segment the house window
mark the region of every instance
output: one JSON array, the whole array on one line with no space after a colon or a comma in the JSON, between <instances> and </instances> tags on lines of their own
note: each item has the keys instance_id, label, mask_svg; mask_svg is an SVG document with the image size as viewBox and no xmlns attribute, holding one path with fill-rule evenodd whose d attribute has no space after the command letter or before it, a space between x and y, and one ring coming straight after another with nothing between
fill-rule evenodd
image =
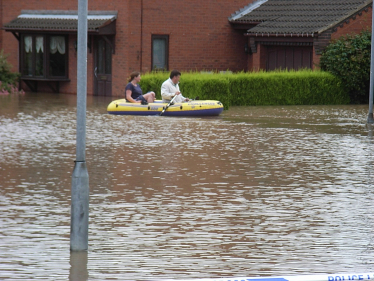
<instances>
[{"instance_id":1,"label":"house window","mask_svg":"<svg viewBox=\"0 0 374 281\"><path fill-rule=\"evenodd\" d=\"M59 76L57 77L62 77L66 76L66 64L67 60L66 49L66 40L65 36L50 36L49 39L49 76L52 77Z\"/></svg>"},{"instance_id":2,"label":"house window","mask_svg":"<svg viewBox=\"0 0 374 281\"><path fill-rule=\"evenodd\" d=\"M67 65L68 61L67 56L67 38L66 36L26 34L21 37L21 71L22 77L51 79L56 78L67 78Z\"/></svg>"},{"instance_id":3,"label":"house window","mask_svg":"<svg viewBox=\"0 0 374 281\"><path fill-rule=\"evenodd\" d=\"M152 35L152 70L168 70L168 44L169 39L168 35Z\"/></svg>"}]
</instances>

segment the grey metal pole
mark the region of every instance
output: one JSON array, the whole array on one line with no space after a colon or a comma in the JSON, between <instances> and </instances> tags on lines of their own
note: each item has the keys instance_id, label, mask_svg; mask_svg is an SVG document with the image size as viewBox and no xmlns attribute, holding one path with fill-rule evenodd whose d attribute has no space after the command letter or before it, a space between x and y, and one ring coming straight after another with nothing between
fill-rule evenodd
<instances>
[{"instance_id":1,"label":"grey metal pole","mask_svg":"<svg viewBox=\"0 0 374 281\"><path fill-rule=\"evenodd\" d=\"M371 47L371 59L370 76L370 80L369 99L369 112L367 122L370 123L374 123L373 114L373 91L374 83L373 79L374 67L374 0L373 0L372 7L372 24Z\"/></svg>"},{"instance_id":2,"label":"grey metal pole","mask_svg":"<svg viewBox=\"0 0 374 281\"><path fill-rule=\"evenodd\" d=\"M87 41L88 25L87 21L88 7L88 0L78 0L78 26L77 71L77 124L76 147L76 159L72 179L71 204L71 217L70 248L71 251L86 251L88 248L88 229L89 207L89 180L87 168L85 160L86 136L86 107L87 85Z\"/></svg>"}]
</instances>

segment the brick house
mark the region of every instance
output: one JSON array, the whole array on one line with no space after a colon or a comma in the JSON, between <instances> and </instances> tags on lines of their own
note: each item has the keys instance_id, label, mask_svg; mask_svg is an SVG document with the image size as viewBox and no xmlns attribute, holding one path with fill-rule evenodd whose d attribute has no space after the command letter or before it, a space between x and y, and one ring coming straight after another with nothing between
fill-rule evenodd
<instances>
[{"instance_id":1,"label":"brick house","mask_svg":"<svg viewBox=\"0 0 374 281\"><path fill-rule=\"evenodd\" d=\"M244 36L248 39L246 49L249 54L247 70L262 70L312 68L318 67L320 57L324 49L331 41L345 35L359 33L365 29L371 29L372 8L372 0L257 0L231 16L229 20L235 29L243 31Z\"/></svg>"},{"instance_id":2,"label":"brick house","mask_svg":"<svg viewBox=\"0 0 374 281\"><path fill-rule=\"evenodd\" d=\"M89 95L122 96L129 74L133 71L147 72L161 69L166 70L177 69L183 71L195 70L200 71L249 71L261 69L272 69L281 67L296 68L303 66L313 68L323 48L332 39L348 33L357 32L371 24L371 0L227 0L188 1L152 0L141 0L137 1L115 0L107 1L89 0L88 28L87 91ZM22 73L20 87L26 90L68 93L76 94L77 80L77 18L78 0L32 0L26 1L20 0L4 1L0 0L0 8L2 27L0 34L0 46L8 56L8 60L13 66L14 70ZM280 32L276 29L289 22L293 23ZM317 21L321 26L310 28L308 23ZM300 27L304 24L310 29L302 33ZM289 62L290 51L294 59L291 66ZM334 16L334 10L340 10L339 17ZM283 16L274 18L274 12Z\"/></svg>"},{"instance_id":3,"label":"brick house","mask_svg":"<svg viewBox=\"0 0 374 281\"><path fill-rule=\"evenodd\" d=\"M119 96L123 94L127 78L132 71L148 72L154 69L177 69L181 71L196 70L231 70L235 71L246 70L246 55L243 48L246 40L241 31L234 30L228 21L228 16L248 4L252 0L215 0L199 1L141 0L137 1L115 0L108 1L88 0L89 16L87 82L87 91L89 95ZM11 1L1 1L2 17L2 25L0 46L9 56L8 60L13 65L14 70L22 72L21 87L28 91L33 90L49 92L76 93L77 83L76 79L77 55L75 48L77 40L77 18L78 0L66 0L62 1L50 0L13 0Z\"/></svg>"}]
</instances>

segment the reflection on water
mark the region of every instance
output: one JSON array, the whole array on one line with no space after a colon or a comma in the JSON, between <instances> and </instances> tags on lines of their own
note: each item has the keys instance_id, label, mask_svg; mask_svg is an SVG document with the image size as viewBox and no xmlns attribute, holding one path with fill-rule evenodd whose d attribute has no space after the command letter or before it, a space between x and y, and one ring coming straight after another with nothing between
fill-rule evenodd
<instances>
[{"instance_id":1,"label":"reflection on water","mask_svg":"<svg viewBox=\"0 0 374 281\"><path fill-rule=\"evenodd\" d=\"M85 250L84 252L71 252L70 255L70 270L69 281L77 281L88 280L87 261L88 263L88 254Z\"/></svg>"},{"instance_id":2,"label":"reflection on water","mask_svg":"<svg viewBox=\"0 0 374 281\"><path fill-rule=\"evenodd\" d=\"M373 269L373 144L372 133L366 126L367 106L236 107L232 107L217 118L185 118L126 116L116 116L105 114L109 98L88 97L86 155L90 186L90 221L88 253L69 253L71 175L74 167L76 126L76 96L40 94L0 97L0 279L99 280L143 280L179 278L208 278L230 276L257 276L369 271Z\"/></svg>"}]
</instances>

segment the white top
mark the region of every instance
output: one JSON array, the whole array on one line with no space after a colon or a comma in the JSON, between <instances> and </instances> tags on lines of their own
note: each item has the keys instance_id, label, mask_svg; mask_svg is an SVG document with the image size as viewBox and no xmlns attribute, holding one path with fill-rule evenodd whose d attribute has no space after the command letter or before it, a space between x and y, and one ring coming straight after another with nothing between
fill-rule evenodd
<instances>
[{"instance_id":1,"label":"white top","mask_svg":"<svg viewBox=\"0 0 374 281\"><path fill-rule=\"evenodd\" d=\"M161 91L162 101L165 102L170 102L171 98L172 99L176 92L180 92L179 87L179 83L175 84L173 82L170 78L164 82L163 83L161 87ZM181 94L174 99L175 104L176 103L180 103L185 101L187 99Z\"/></svg>"}]
</instances>

